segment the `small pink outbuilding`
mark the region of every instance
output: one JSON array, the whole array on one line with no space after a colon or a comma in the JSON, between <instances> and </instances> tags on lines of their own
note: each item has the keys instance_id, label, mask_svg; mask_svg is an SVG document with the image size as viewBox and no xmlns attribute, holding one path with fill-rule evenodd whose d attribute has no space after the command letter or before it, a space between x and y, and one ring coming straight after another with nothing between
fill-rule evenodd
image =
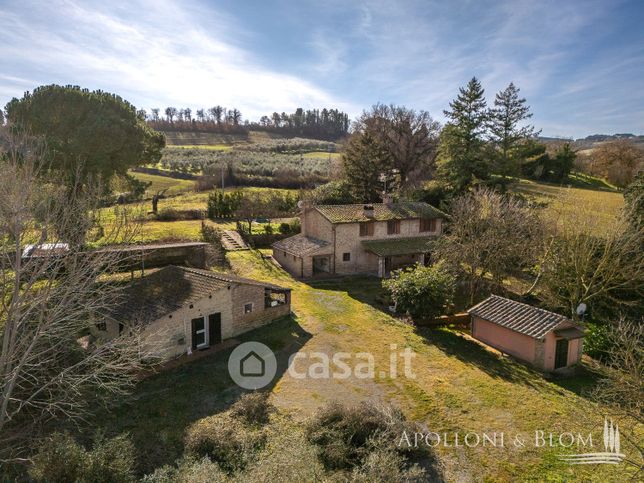
<instances>
[{"instance_id":1,"label":"small pink outbuilding","mask_svg":"<svg viewBox=\"0 0 644 483\"><path fill-rule=\"evenodd\" d=\"M468 310L472 320L472 337L503 352L525 361L544 371L560 371L578 363L581 357L584 333L580 327L567 318L559 314L508 299L500 296L493 295Z\"/></svg>"}]
</instances>

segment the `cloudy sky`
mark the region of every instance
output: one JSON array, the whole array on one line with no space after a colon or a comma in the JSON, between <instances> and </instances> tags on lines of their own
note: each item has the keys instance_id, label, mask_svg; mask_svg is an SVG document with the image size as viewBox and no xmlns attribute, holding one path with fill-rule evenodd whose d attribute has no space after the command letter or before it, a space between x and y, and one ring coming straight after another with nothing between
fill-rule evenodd
<instances>
[{"instance_id":1,"label":"cloudy sky","mask_svg":"<svg viewBox=\"0 0 644 483\"><path fill-rule=\"evenodd\" d=\"M276 111L291 111L298 107L339 107L354 116L376 102L397 103L428 111L442 122L442 111L471 76L481 78L489 100L511 81L518 85L534 111L533 123L547 135L579 137L594 133L644 132L644 0L539 0L364 1L354 0L131 0L127 1L25 0L0 0L0 105L43 83L71 84L118 93L140 108L175 106L197 108L219 104L240 109L244 117L253 120Z\"/></svg>"}]
</instances>

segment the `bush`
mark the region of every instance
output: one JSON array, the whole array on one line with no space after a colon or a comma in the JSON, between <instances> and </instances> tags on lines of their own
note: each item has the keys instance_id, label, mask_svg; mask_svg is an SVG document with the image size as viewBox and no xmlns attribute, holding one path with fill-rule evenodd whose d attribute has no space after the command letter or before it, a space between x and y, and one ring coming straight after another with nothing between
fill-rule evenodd
<instances>
[{"instance_id":1,"label":"bush","mask_svg":"<svg viewBox=\"0 0 644 483\"><path fill-rule=\"evenodd\" d=\"M29 474L35 481L58 482L67 482L79 480L83 470L88 464L88 457L86 451L68 433L55 433L43 442L33 460L33 464L29 470Z\"/></svg>"},{"instance_id":2,"label":"bush","mask_svg":"<svg viewBox=\"0 0 644 483\"><path fill-rule=\"evenodd\" d=\"M211 482L215 483L220 482L230 481L227 476L216 463L212 462L207 456L200 459L196 459L188 457L183 457L178 463L176 467L167 465L157 469L151 474L146 476L142 479L142 483L198 483Z\"/></svg>"},{"instance_id":3,"label":"bush","mask_svg":"<svg viewBox=\"0 0 644 483\"><path fill-rule=\"evenodd\" d=\"M245 393L232 406L230 410L230 415L235 418L240 420L249 425L263 425L268 423L270 414L275 410L274 406L268 401L268 393L262 392Z\"/></svg>"},{"instance_id":4,"label":"bush","mask_svg":"<svg viewBox=\"0 0 644 483\"><path fill-rule=\"evenodd\" d=\"M190 210L179 210L172 208L162 208L156 216L158 221L168 221L191 220L198 220L203 218L203 211L194 209Z\"/></svg>"},{"instance_id":5,"label":"bush","mask_svg":"<svg viewBox=\"0 0 644 483\"><path fill-rule=\"evenodd\" d=\"M268 223L264 226L264 230L265 234L270 235L272 235L274 231L273 226L269 223Z\"/></svg>"},{"instance_id":6,"label":"bush","mask_svg":"<svg viewBox=\"0 0 644 483\"><path fill-rule=\"evenodd\" d=\"M233 217L235 211L240 207L243 197L243 193L238 190L229 193L217 190L209 194L207 205L207 215L209 219L222 218L229 218Z\"/></svg>"},{"instance_id":7,"label":"bush","mask_svg":"<svg viewBox=\"0 0 644 483\"><path fill-rule=\"evenodd\" d=\"M134 481L134 473L133 469L135 464L134 447L128 436L123 435L110 439L99 437L94 443L92 451L87 451L67 433L55 433L43 443L34 459L33 464L29 471L30 476L37 481L56 482L69 482L73 481L98 483L105 482L127 482Z\"/></svg>"},{"instance_id":8,"label":"bush","mask_svg":"<svg viewBox=\"0 0 644 483\"><path fill-rule=\"evenodd\" d=\"M428 481L425 471L416 465L409 467L405 458L398 453L392 450L375 450L368 455L360 466L354 469L351 476L351 482L369 483L375 481L384 483L415 482Z\"/></svg>"},{"instance_id":9,"label":"bush","mask_svg":"<svg viewBox=\"0 0 644 483\"><path fill-rule=\"evenodd\" d=\"M594 359L602 360L606 360L609 356L613 348L610 337L610 327L605 323L587 322L586 333L583 344L584 352Z\"/></svg>"},{"instance_id":10,"label":"bush","mask_svg":"<svg viewBox=\"0 0 644 483\"><path fill-rule=\"evenodd\" d=\"M254 458L257 451L262 448L265 442L265 434L261 430L246 426L243 421L235 419L228 414L221 414L198 421L188 430L186 438L186 450L189 456L200 458L207 457L218 463L223 470L230 473L243 469Z\"/></svg>"},{"instance_id":11,"label":"bush","mask_svg":"<svg viewBox=\"0 0 644 483\"><path fill-rule=\"evenodd\" d=\"M370 453L377 449L388 449L398 452L410 451L407 447L395 445L404 430L414 433L415 429L406 421L403 414L399 410L389 407L380 407L367 403L352 407L345 407L336 402L332 402L326 406L322 407L307 426L306 431L309 442L316 445L320 448L319 456L322 463L327 469L349 469L362 464Z\"/></svg>"},{"instance_id":12,"label":"bush","mask_svg":"<svg viewBox=\"0 0 644 483\"><path fill-rule=\"evenodd\" d=\"M288 223L284 222L280 223L278 230L280 234L287 234L291 233L291 225Z\"/></svg>"},{"instance_id":13,"label":"bush","mask_svg":"<svg viewBox=\"0 0 644 483\"><path fill-rule=\"evenodd\" d=\"M420 265L402 270L395 271L390 279L382 281L383 286L395 304L398 311L408 314L415 318L433 318L445 313L453 302L455 287L455 279L441 264L427 267Z\"/></svg>"},{"instance_id":14,"label":"bush","mask_svg":"<svg viewBox=\"0 0 644 483\"><path fill-rule=\"evenodd\" d=\"M320 186L319 186L310 192L308 197L313 204L346 204L355 203L363 201L355 198L351 192L351 187L346 181L333 181Z\"/></svg>"},{"instance_id":15,"label":"bush","mask_svg":"<svg viewBox=\"0 0 644 483\"><path fill-rule=\"evenodd\" d=\"M135 448L127 435L121 435L114 438L108 439L100 438L94 444L93 449L89 454L89 465L83 473L84 479L89 482L101 483L122 482L134 481L134 476L133 469L136 463L135 452Z\"/></svg>"}]
</instances>

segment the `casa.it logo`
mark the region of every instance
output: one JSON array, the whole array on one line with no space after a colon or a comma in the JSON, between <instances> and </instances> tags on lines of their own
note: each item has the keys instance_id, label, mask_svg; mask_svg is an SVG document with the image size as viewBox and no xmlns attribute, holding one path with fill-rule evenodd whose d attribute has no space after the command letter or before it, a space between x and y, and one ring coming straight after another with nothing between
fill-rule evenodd
<instances>
[{"instance_id":1,"label":"casa.it logo","mask_svg":"<svg viewBox=\"0 0 644 483\"><path fill-rule=\"evenodd\" d=\"M620 464L626 456L620 452L620 439L619 426L613 423L612 418L609 422L605 417L604 425L603 440L605 452L587 453L560 456L560 458L572 465L587 464Z\"/></svg>"}]
</instances>

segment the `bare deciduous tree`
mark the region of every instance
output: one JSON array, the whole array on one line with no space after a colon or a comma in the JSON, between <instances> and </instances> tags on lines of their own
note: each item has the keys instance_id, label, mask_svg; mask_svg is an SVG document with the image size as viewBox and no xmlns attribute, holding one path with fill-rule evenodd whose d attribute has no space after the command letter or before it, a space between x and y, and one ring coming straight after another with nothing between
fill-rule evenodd
<instances>
[{"instance_id":1,"label":"bare deciduous tree","mask_svg":"<svg viewBox=\"0 0 644 483\"><path fill-rule=\"evenodd\" d=\"M608 359L598 367L603 376L590 395L608 411L607 417L620 419L624 424L620 424L620 436L634 448L637 454L626 454L625 462L637 469L639 475L644 469L644 449L641 436L644 423L643 413L644 409L644 320L634 321L621 320L609 327L607 334L608 344L612 348ZM638 479L633 477L633 482Z\"/></svg>"},{"instance_id":2,"label":"bare deciduous tree","mask_svg":"<svg viewBox=\"0 0 644 483\"><path fill-rule=\"evenodd\" d=\"M78 195L76 199L68 198L69 191L61 189L45 177L46 169L43 145L31 137L3 134L0 147L0 332L0 461L20 460L32 441L56 418L80 419L92 409L126 393L132 386L137 372L143 367L145 355L135 330L106 343L91 338L90 330L119 298L120 288L100 278L122 260L118 251L85 251L65 243L57 234L72 232L78 221L86 218L86 209L96 209L95 200L87 190L71 190ZM126 240L137 230L129 221L130 213L118 207L105 239ZM24 250L27 245L33 246L30 251Z\"/></svg>"},{"instance_id":3,"label":"bare deciduous tree","mask_svg":"<svg viewBox=\"0 0 644 483\"><path fill-rule=\"evenodd\" d=\"M644 292L644 260L641 255L644 226L631 226L628 222L629 213L625 213L616 219L606 219L598 216L593 206L581 205L565 193L560 199L554 201L556 215L550 222L552 237L540 265L542 269L541 292L553 307L558 307L574 317L577 306L584 301L597 317L603 313L612 315L640 307Z\"/></svg>"},{"instance_id":4,"label":"bare deciduous tree","mask_svg":"<svg viewBox=\"0 0 644 483\"><path fill-rule=\"evenodd\" d=\"M535 262L542 247L543 235L543 225L537 212L516 199L503 196L488 189L481 189L456 198L450 208L450 219L447 231L436 243L435 255L446 260L462 274L467 283L471 303L490 277L499 287L505 277L522 268L529 266Z\"/></svg>"}]
</instances>

